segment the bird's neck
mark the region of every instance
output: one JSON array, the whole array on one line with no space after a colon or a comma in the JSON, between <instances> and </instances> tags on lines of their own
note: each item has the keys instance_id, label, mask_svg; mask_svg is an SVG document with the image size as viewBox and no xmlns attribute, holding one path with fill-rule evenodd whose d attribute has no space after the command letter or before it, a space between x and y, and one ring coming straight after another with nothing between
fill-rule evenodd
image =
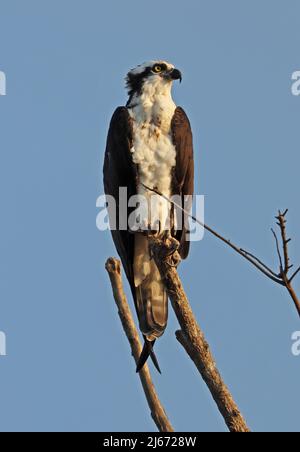
<instances>
[{"instance_id":1,"label":"bird's neck","mask_svg":"<svg viewBox=\"0 0 300 452\"><path fill-rule=\"evenodd\" d=\"M154 123L161 124L162 122L166 125L171 122L176 106L172 98L171 90L172 88L172 83L168 82L160 82L152 83L145 82L141 93L135 93L129 101L127 105L134 120L139 123Z\"/></svg>"}]
</instances>

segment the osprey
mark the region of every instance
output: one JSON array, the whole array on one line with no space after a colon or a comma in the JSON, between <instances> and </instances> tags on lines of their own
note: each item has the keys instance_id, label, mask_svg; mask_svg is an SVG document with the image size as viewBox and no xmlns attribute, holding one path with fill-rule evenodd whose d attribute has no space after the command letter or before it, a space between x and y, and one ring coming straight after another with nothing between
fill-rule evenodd
<instances>
[{"instance_id":1,"label":"osprey","mask_svg":"<svg viewBox=\"0 0 300 452\"><path fill-rule=\"evenodd\" d=\"M127 74L126 81L129 98L125 107L118 107L114 113L110 123L107 140L104 165L104 186L106 195L114 196L117 209L116 229L111 231L114 242L130 285L139 321L140 329L144 337L145 343L137 367L138 373L150 355L159 373L160 369L153 348L155 340L162 335L167 325L168 311L168 299L161 276L149 252L149 234L170 234L179 241L179 255L184 260L189 254L189 242L187 238L187 228L184 220L181 228L176 228L176 220L169 203L164 203L162 198L151 207L151 222L147 213L143 218L139 217L144 227L137 230L130 228L126 217L126 228L119 227L124 220L119 212L121 200L119 193L120 187L126 187L127 204L132 196L144 196L150 204L150 192L146 187L153 188L167 197L193 195L194 183L194 171L192 133L188 118L183 109L175 105L171 93L173 81L182 79L181 72L172 65L164 61L151 61L135 67Z\"/></svg>"}]
</instances>

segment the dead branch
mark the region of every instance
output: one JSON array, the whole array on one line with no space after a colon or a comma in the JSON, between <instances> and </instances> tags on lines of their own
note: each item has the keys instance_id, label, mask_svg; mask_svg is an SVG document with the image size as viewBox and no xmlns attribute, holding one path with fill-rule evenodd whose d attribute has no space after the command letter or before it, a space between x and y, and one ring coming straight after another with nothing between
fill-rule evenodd
<instances>
[{"instance_id":1,"label":"dead branch","mask_svg":"<svg viewBox=\"0 0 300 452\"><path fill-rule=\"evenodd\" d=\"M249 252L244 249L237 246L232 241L225 238L213 229L192 215L181 206L157 190L143 184L146 189L162 197L175 207L180 210L210 233L223 242L231 248L254 266L263 274L274 282L286 288L294 303L300 317L300 301L292 285L292 282L296 276L300 273L300 267L296 270L292 276L289 276L289 272L293 266L288 263L290 262L288 245L291 239L287 239L286 232L286 215L289 209L286 209L282 214L280 211L276 219L278 220L277 224L280 228L283 252L283 259L280 251L279 240L273 228L272 231L276 241L276 248L279 259L279 273L277 273L264 263L252 253Z\"/></svg>"},{"instance_id":2,"label":"dead branch","mask_svg":"<svg viewBox=\"0 0 300 452\"><path fill-rule=\"evenodd\" d=\"M118 308L119 317L120 317L124 331L129 341L133 357L137 363L142 350L142 346L139 337L132 315L131 311L124 293L121 274L121 264L119 260L113 258L109 258L106 263L106 269L109 275L115 301ZM143 388L151 413L151 415L157 427L160 432L173 432L174 430L159 399L152 381L149 369L145 364L143 368L139 373L140 378Z\"/></svg>"},{"instance_id":3,"label":"dead branch","mask_svg":"<svg viewBox=\"0 0 300 452\"><path fill-rule=\"evenodd\" d=\"M177 249L179 245L177 241L171 237L165 238L150 237L150 248L153 257L164 281L167 292L182 330L176 332L177 338L195 364L211 393L228 427L231 432L250 432L229 390L223 381L202 331L197 323L175 268L179 262ZM281 234L282 252L276 232L272 229L276 244L276 249L279 261L279 274L274 271L253 254L237 246L214 230L193 216L183 208L155 189L145 186L145 188L161 196L235 251L248 261L267 277L276 283L286 288L293 301L300 317L300 301L292 285L292 281L300 272L300 266L290 277L289 273L291 269L288 244L292 240L287 238L286 227L286 215L288 211L278 213L277 219ZM106 268L109 274L116 302L123 327L131 346L132 353L137 364L142 348L138 334L123 289L121 277L121 264L117 259L109 258L106 264ZM152 417L158 428L161 432L170 432L174 431L159 400L150 376L149 368L146 364L140 373L140 377Z\"/></svg>"},{"instance_id":4,"label":"dead branch","mask_svg":"<svg viewBox=\"0 0 300 452\"><path fill-rule=\"evenodd\" d=\"M282 213L279 211L278 215L276 218L278 221L277 225L279 226L281 234L282 246L283 256L282 258L278 243L279 242L276 233L274 232L279 259L279 275L294 302L296 308L300 317L300 302L298 297L295 291L292 286L292 281L299 272L300 270L300 266L290 278L289 272L293 265L290 265L289 250L289 245L291 238L287 239L286 228L286 222L287 224L286 215L288 211L287 209L286 211Z\"/></svg>"},{"instance_id":5,"label":"dead branch","mask_svg":"<svg viewBox=\"0 0 300 452\"><path fill-rule=\"evenodd\" d=\"M228 427L231 432L249 432L249 429L221 376L217 368L208 344L195 318L174 265L174 257L179 244L176 240L170 237L164 240L154 237L150 237L150 247L154 259L162 277L169 297L182 330L176 332L176 336L178 340L183 346L195 364L203 379L207 385ZM175 260L178 262L178 258L175 255Z\"/></svg>"}]
</instances>

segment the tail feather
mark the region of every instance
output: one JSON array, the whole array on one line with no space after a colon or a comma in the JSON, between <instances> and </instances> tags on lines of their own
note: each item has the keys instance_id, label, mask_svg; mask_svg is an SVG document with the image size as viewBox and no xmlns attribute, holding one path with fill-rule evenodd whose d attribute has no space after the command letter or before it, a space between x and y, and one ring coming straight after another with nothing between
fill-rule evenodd
<instances>
[{"instance_id":1,"label":"tail feather","mask_svg":"<svg viewBox=\"0 0 300 452\"><path fill-rule=\"evenodd\" d=\"M155 354L153 350L153 348L155 341L148 341L145 337L145 341L142 352L138 361L136 371L137 373L142 369L146 362L149 357L149 355L153 362L153 363L160 374L161 374L161 371Z\"/></svg>"},{"instance_id":2,"label":"tail feather","mask_svg":"<svg viewBox=\"0 0 300 452\"><path fill-rule=\"evenodd\" d=\"M162 373L156 356L153 349L153 345L151 348L150 355L151 358L153 363L157 370L160 374Z\"/></svg>"},{"instance_id":3,"label":"tail feather","mask_svg":"<svg viewBox=\"0 0 300 452\"><path fill-rule=\"evenodd\" d=\"M137 372L141 371L149 356L160 374L161 372L157 359L153 350L155 340L163 334L167 324L168 314L168 297L159 271L153 259L151 259L149 251L149 242L148 237L142 234L135 234L135 244L133 268L133 289L134 297L139 323L140 329L144 337L145 343L140 357L137 364Z\"/></svg>"},{"instance_id":4,"label":"tail feather","mask_svg":"<svg viewBox=\"0 0 300 452\"><path fill-rule=\"evenodd\" d=\"M135 253L133 271L134 277L135 297L135 302L140 329L145 337L151 342L161 336L166 328L168 316L168 297L159 271L154 261L150 259L149 250L149 242L147 237L141 234L137 234L135 238Z\"/></svg>"}]
</instances>

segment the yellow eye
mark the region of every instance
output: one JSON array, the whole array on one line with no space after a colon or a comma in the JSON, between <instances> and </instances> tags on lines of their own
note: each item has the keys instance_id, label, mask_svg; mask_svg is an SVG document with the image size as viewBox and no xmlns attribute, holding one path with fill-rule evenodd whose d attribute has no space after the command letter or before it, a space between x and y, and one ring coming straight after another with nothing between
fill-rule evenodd
<instances>
[{"instance_id":1,"label":"yellow eye","mask_svg":"<svg viewBox=\"0 0 300 452\"><path fill-rule=\"evenodd\" d=\"M156 73L158 73L162 71L162 67L160 65L156 65L153 67L153 71Z\"/></svg>"}]
</instances>

